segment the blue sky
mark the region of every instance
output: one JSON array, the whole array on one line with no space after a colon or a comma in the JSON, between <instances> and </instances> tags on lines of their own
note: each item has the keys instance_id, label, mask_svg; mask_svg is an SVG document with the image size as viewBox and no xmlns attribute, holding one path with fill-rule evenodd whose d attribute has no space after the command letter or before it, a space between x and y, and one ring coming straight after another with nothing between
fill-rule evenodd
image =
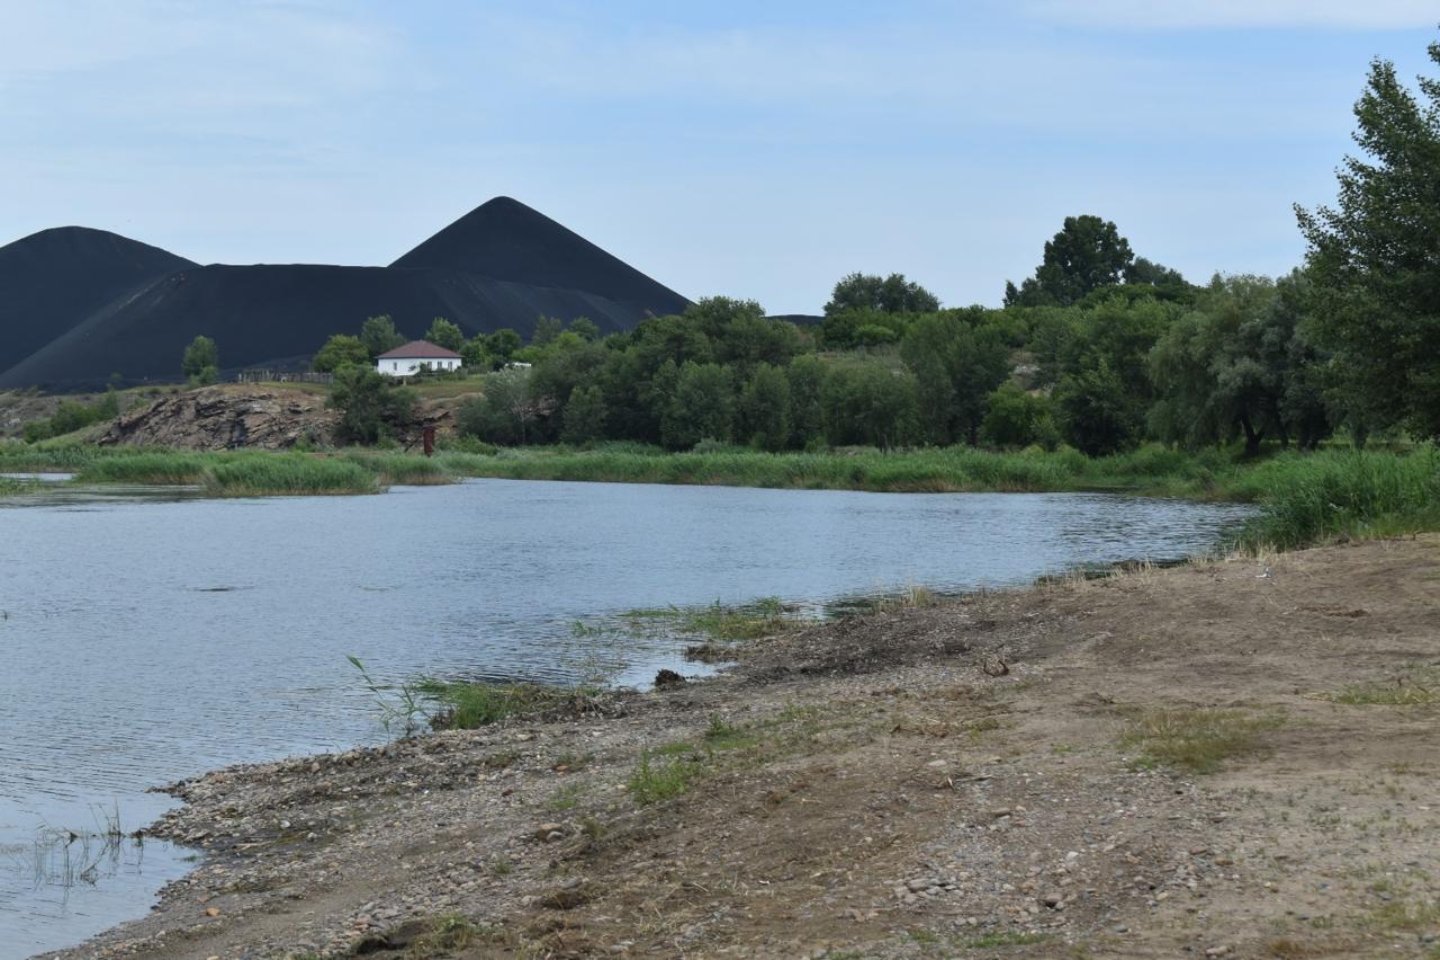
<instances>
[{"instance_id":1,"label":"blue sky","mask_svg":"<svg viewBox=\"0 0 1440 960\"><path fill-rule=\"evenodd\" d=\"M1092 212L1115 221L1137 252L1202 280L1214 271L1284 273L1304 254L1290 205L1330 202L1370 58L1392 59L1407 78L1440 72L1424 55L1440 20L1434 0L1097 0L604 2L440 2L149 0L0 0L0 244L53 225L106 228L203 262L386 263L484 200L502 193L526 202L691 298L716 293L757 298L772 312L818 312L836 279L851 271L906 273L952 305L999 302L1006 279L1023 280L1066 215Z\"/></svg>"}]
</instances>

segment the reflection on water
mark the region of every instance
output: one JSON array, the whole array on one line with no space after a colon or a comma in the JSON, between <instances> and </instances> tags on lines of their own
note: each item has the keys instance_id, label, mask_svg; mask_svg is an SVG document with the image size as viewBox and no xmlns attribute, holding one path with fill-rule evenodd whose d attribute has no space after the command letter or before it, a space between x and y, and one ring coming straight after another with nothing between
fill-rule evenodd
<instances>
[{"instance_id":1,"label":"reflection on water","mask_svg":"<svg viewBox=\"0 0 1440 960\"><path fill-rule=\"evenodd\" d=\"M426 673L566 682L602 674L623 683L642 684L662 666L694 674L667 635L628 637L574 629L574 624L639 608L743 602L768 595L813 605L922 584L943 592L1019 583L1078 564L1183 556L1209 547L1243 512L1238 508L1096 495L914 495L475 480L450 487L398 488L383 496L206 501L187 491L161 490L161 502L111 488L100 498L64 488L11 498L0 522L0 848L29 848L44 829L84 832L98 806L133 829L164 812L170 801L145 789L221 765L352 746L381 738L374 703L347 657L357 656L381 682ZM57 901L48 883L36 891L33 866L0 856L0 960L70 943L143 910L161 882L185 869L179 853L147 840L142 851L124 849L113 873L103 863ZM46 869L78 878L90 868L83 846Z\"/></svg>"},{"instance_id":2,"label":"reflection on water","mask_svg":"<svg viewBox=\"0 0 1440 960\"><path fill-rule=\"evenodd\" d=\"M72 476L64 474L40 475L11 475L13 479L33 480L36 487L10 496L0 496L0 508L13 507L59 507L87 511L104 504L121 503L168 503L204 498L204 491L197 485L171 485L105 484L92 485L61 483Z\"/></svg>"}]
</instances>

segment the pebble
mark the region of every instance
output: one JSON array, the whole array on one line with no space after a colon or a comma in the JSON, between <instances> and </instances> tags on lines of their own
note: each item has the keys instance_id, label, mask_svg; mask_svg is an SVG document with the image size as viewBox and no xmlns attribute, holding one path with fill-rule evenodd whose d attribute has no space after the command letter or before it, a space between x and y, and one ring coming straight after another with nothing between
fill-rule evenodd
<instances>
[{"instance_id":1,"label":"pebble","mask_svg":"<svg viewBox=\"0 0 1440 960\"><path fill-rule=\"evenodd\" d=\"M534 833L535 838L543 842L552 842L561 839L565 836L565 828L563 824L557 823L543 823L537 827Z\"/></svg>"}]
</instances>

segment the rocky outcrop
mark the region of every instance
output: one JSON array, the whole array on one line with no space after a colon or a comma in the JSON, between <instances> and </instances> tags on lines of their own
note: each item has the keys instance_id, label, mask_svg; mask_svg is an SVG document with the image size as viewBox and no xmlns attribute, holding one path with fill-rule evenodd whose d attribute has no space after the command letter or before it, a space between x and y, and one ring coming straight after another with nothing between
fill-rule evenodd
<instances>
[{"instance_id":1,"label":"rocky outcrop","mask_svg":"<svg viewBox=\"0 0 1440 960\"><path fill-rule=\"evenodd\" d=\"M120 416L98 443L105 445L119 444L201 450L219 450L241 448L287 449L299 442L329 444L337 415L326 408L324 397L296 391L279 391L252 387L218 386L164 397Z\"/></svg>"}]
</instances>

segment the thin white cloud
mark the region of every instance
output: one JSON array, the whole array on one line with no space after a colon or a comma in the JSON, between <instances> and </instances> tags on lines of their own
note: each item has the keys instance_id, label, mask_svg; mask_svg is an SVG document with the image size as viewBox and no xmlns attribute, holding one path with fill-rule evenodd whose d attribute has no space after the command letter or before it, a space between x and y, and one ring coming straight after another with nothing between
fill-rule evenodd
<instances>
[{"instance_id":1,"label":"thin white cloud","mask_svg":"<svg viewBox=\"0 0 1440 960\"><path fill-rule=\"evenodd\" d=\"M1030 0L1025 7L1033 18L1109 28L1152 29L1172 29L1306 27L1385 30L1436 26L1440 21L1440 8L1431 0L1239 0Z\"/></svg>"},{"instance_id":2,"label":"thin white cloud","mask_svg":"<svg viewBox=\"0 0 1440 960\"><path fill-rule=\"evenodd\" d=\"M4 28L0 33L0 86L26 86L41 92L85 92L135 113L152 112L172 115L190 110L229 110L248 106L267 109L367 93L384 88L401 72L400 44L387 28L351 14L344 6L269 2L242 6L200 3L189 0L133 0L122 5L83 0L19 1L6 8Z\"/></svg>"}]
</instances>

